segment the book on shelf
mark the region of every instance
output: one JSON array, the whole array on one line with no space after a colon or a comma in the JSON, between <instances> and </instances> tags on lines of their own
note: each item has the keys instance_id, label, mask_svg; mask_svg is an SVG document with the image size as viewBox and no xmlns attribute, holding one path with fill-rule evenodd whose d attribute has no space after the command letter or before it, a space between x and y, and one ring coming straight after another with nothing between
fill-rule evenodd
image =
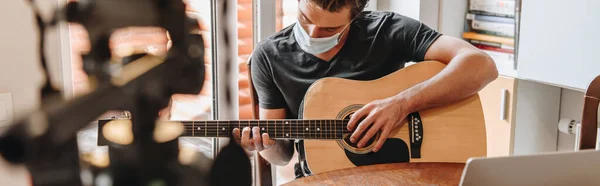
<instances>
[{"instance_id":1,"label":"book on shelf","mask_svg":"<svg viewBox=\"0 0 600 186\"><path fill-rule=\"evenodd\" d=\"M513 18L484 15L469 13L467 13L466 20L467 28L466 26L467 31L471 31L483 34L490 35L506 37L515 37L515 19Z\"/></svg>"},{"instance_id":2,"label":"book on shelf","mask_svg":"<svg viewBox=\"0 0 600 186\"><path fill-rule=\"evenodd\" d=\"M514 49L499 48L495 47L494 47L483 45L474 44L472 45L480 49L485 50L500 52L512 54L514 54Z\"/></svg>"},{"instance_id":3,"label":"book on shelf","mask_svg":"<svg viewBox=\"0 0 600 186\"><path fill-rule=\"evenodd\" d=\"M479 48L484 49L502 52L514 53L514 48L515 47L504 44L495 42L484 41L473 39L466 39L469 43Z\"/></svg>"},{"instance_id":4,"label":"book on shelf","mask_svg":"<svg viewBox=\"0 0 600 186\"><path fill-rule=\"evenodd\" d=\"M474 13L485 15L499 16L504 17L515 17L515 0L469 0L469 12Z\"/></svg>"},{"instance_id":5,"label":"book on shelf","mask_svg":"<svg viewBox=\"0 0 600 186\"><path fill-rule=\"evenodd\" d=\"M512 76L516 76L516 72L514 68L515 64L516 64L515 55L510 53L500 52L482 49L482 51L486 53L491 57L495 64L500 74L505 75Z\"/></svg>"},{"instance_id":6,"label":"book on shelf","mask_svg":"<svg viewBox=\"0 0 600 186\"><path fill-rule=\"evenodd\" d=\"M510 53L494 51L490 50L482 49L480 50L488 54L496 63L505 64L513 64L514 62L514 54Z\"/></svg>"},{"instance_id":7,"label":"book on shelf","mask_svg":"<svg viewBox=\"0 0 600 186\"><path fill-rule=\"evenodd\" d=\"M516 30L518 22L515 17L518 16L515 5L517 5L515 0L469 0L468 11L464 26L463 39L480 50L488 54L494 61L499 70L506 75L515 75L516 58L515 41L518 36Z\"/></svg>"},{"instance_id":8,"label":"book on shelf","mask_svg":"<svg viewBox=\"0 0 600 186\"><path fill-rule=\"evenodd\" d=\"M502 45L506 45L512 47L514 47L514 38L489 35L468 31L463 33L463 38L469 40L475 40L482 41L499 44L502 46Z\"/></svg>"}]
</instances>

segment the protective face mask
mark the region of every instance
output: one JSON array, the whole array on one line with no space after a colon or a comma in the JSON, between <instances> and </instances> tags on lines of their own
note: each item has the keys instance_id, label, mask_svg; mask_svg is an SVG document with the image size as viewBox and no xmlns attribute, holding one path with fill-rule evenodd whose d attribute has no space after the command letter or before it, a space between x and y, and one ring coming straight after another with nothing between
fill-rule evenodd
<instances>
[{"instance_id":1,"label":"protective face mask","mask_svg":"<svg viewBox=\"0 0 600 186\"><path fill-rule=\"evenodd\" d=\"M308 53L315 55L316 54L320 54L325 52L331 49L336 46L339 42L341 33L343 33L347 26L339 33L329 37L321 38L311 38L305 30L303 29L298 20L297 20L293 30L295 38L301 49Z\"/></svg>"}]
</instances>

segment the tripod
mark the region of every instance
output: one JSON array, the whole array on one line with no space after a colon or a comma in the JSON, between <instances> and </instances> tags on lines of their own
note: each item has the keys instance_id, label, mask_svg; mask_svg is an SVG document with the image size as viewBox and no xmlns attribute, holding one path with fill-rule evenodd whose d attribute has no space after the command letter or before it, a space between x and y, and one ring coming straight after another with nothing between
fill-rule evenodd
<instances>
[{"instance_id":1,"label":"tripod","mask_svg":"<svg viewBox=\"0 0 600 186\"><path fill-rule=\"evenodd\" d=\"M8 131L0 136L0 154L11 163L25 164L31 172L33 185L195 185L207 185L238 184L249 185L251 182L249 160L242 148L235 143L230 143L213 162L209 162L209 168L183 164L178 160L179 149L177 136L167 139L156 140L156 122L160 108L166 107L172 94L196 94L202 89L204 80L204 42L201 36L191 33L198 28L197 21L186 18L184 1L156 0L82 0L78 2L70 2L56 14L50 25L62 20L79 23L85 27L88 32L91 48L90 52L82 56L85 71L94 83L94 90L90 93L68 101L56 98L57 91L46 85L42 91L44 102L42 109L33 112L27 117L17 121ZM133 140L127 143L109 145L109 164L101 166L79 160L76 134L91 121L108 110L126 110L131 112ZM109 40L111 32L121 27L150 26L163 28L171 34L172 46L165 57L146 54L138 54L130 56L119 62L112 61ZM37 21L42 34L46 24L38 17ZM225 174L237 176L235 180L223 179ZM234 167L237 172L225 173ZM211 161L200 156L199 161ZM46 62L42 54L42 64Z\"/></svg>"}]
</instances>

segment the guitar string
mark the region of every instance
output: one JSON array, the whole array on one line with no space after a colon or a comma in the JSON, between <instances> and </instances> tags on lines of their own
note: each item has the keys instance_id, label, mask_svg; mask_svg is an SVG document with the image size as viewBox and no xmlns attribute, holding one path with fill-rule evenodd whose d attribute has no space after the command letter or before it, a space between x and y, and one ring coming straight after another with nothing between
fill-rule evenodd
<instances>
[{"instance_id":1,"label":"guitar string","mask_svg":"<svg viewBox=\"0 0 600 186\"><path fill-rule=\"evenodd\" d=\"M313 133L318 134L323 133L336 131L335 132L341 131L344 132L344 131L351 132L347 130L321 130L317 131L313 130L308 130L308 132L304 132L307 130L303 130L301 131L293 131L288 133L292 133L294 134L303 133ZM190 132L194 131L195 132L200 131L205 132L203 131L215 132L228 131L228 132L233 130L212 129L205 129L203 128L199 130L197 129L184 129L184 131L188 131ZM259 131L262 133L271 133L273 132ZM285 133L287 132L282 132Z\"/></svg>"},{"instance_id":2,"label":"guitar string","mask_svg":"<svg viewBox=\"0 0 600 186\"><path fill-rule=\"evenodd\" d=\"M273 124L253 123L251 123L251 125L256 126L256 125L265 126L287 126L285 127L291 126L295 126L314 125L321 125L323 124L317 123L303 123L305 124L300 123L296 124L297 123L289 123L285 124L279 123ZM185 126L207 125L214 126L218 125L223 126L227 126L231 125L231 126L235 125L242 126L246 126L245 124L243 125L236 124L230 123L231 124L223 123L218 123L220 124L212 123L206 123L208 124L200 123L193 123L195 124L187 123L182 124ZM347 126L347 123L327 123L329 124L324 124L324 125Z\"/></svg>"},{"instance_id":3,"label":"guitar string","mask_svg":"<svg viewBox=\"0 0 600 186\"><path fill-rule=\"evenodd\" d=\"M230 131L234 129L230 129L226 128L226 130L222 130L222 128L206 128L202 127L200 130L191 128L185 128L184 131L221 131ZM310 130L310 129L307 131L317 131L314 133L321 133L322 130L324 132L329 131L348 131L350 130L338 129L328 129ZM299 131L290 131L293 132L301 132ZM267 132L262 130L261 130L261 132ZM302 130L303 132L308 130ZM273 128L268 128L271 129L275 129ZM279 130L277 131L278 133L279 131ZM271 131L274 132L276 132L275 131ZM285 131L282 132L285 133Z\"/></svg>"},{"instance_id":4,"label":"guitar string","mask_svg":"<svg viewBox=\"0 0 600 186\"><path fill-rule=\"evenodd\" d=\"M326 124L325 126L321 126L317 127L314 125L296 125L292 124L282 125L253 125L249 126L243 125L244 126L238 125L211 125L195 124L193 125L185 125L183 126L187 129L194 129L198 127L202 128L211 129L219 129L232 127L233 128L239 128L252 127L250 128L256 127L268 129L274 129L291 130L303 128L318 128L321 130L332 130L332 128L335 128L335 130L344 130L344 126L348 126L346 125L332 125ZM343 129L338 129L341 128Z\"/></svg>"},{"instance_id":5,"label":"guitar string","mask_svg":"<svg viewBox=\"0 0 600 186\"><path fill-rule=\"evenodd\" d=\"M308 138L312 138L323 139L327 139L334 138L334 137L324 137L326 138L316 136L316 134L307 135L305 135L310 133L308 133L298 133L298 135L292 135L286 136L282 135L278 136L269 136L272 137L277 138L281 137L285 137ZM194 136L190 136L188 137L193 137L202 136L211 137L217 134L221 135L222 134L229 135L230 133L212 132L211 133L195 135ZM188 132L187 132L183 132L183 134L192 134ZM339 136L335 136L335 138L337 138L342 137L338 135Z\"/></svg>"},{"instance_id":6,"label":"guitar string","mask_svg":"<svg viewBox=\"0 0 600 186\"><path fill-rule=\"evenodd\" d=\"M184 128L184 131L190 131L199 132L210 131L214 132L225 131L229 131L233 130L228 126L224 127L209 127L193 126L188 126ZM337 132L340 131L344 132L349 130L341 129L321 128L316 128L319 130L315 130L315 128L307 130L295 130L297 131L287 129L292 133L309 133L311 132L317 134L328 132L333 132L333 131ZM262 129L261 132L264 133L269 133L269 129L274 129L274 130L270 132L279 132L280 130L274 131L279 128L276 127L258 127ZM281 132L285 133L285 130ZM309 128L311 127L307 127L305 128ZM222 129L225 128L226 130Z\"/></svg>"},{"instance_id":7,"label":"guitar string","mask_svg":"<svg viewBox=\"0 0 600 186\"><path fill-rule=\"evenodd\" d=\"M320 138L322 137L314 136L302 136L303 139L304 138ZM206 135L208 137L210 137L217 134L218 133L209 133L209 135ZM291 135L289 136L285 136L286 137L301 137L301 136ZM202 135L192 136L188 136L191 137L204 136L206 136L203 133ZM230 134L228 133L219 133L219 135L224 134ZM278 136L269 136L272 137L280 137ZM322 138L325 139L330 138L332 137L328 137L326 138ZM283 136L281 136L281 137L285 137ZM187 132L186 134L188 134Z\"/></svg>"},{"instance_id":8,"label":"guitar string","mask_svg":"<svg viewBox=\"0 0 600 186\"><path fill-rule=\"evenodd\" d=\"M330 137L326 138L310 137L303 137L297 136L299 137L291 136L282 136L278 137L269 137L272 139L283 139L281 138L290 139L342 139L343 137L344 136ZM216 137L218 136L214 136L210 135L212 136L181 136L184 137ZM219 135L219 137L227 137L230 135ZM242 136L238 136L236 137L240 137Z\"/></svg>"},{"instance_id":9,"label":"guitar string","mask_svg":"<svg viewBox=\"0 0 600 186\"><path fill-rule=\"evenodd\" d=\"M346 119L344 120L331 119L329 120L244 120L240 121L236 120L217 120L197 121L188 121L168 120L164 121L167 122L177 122L185 124L198 123L212 123L210 124L219 123L241 123L245 124L252 123L263 123L267 122L280 123L314 123L326 121L327 122L334 122L338 123L341 122L346 123L350 121Z\"/></svg>"}]
</instances>

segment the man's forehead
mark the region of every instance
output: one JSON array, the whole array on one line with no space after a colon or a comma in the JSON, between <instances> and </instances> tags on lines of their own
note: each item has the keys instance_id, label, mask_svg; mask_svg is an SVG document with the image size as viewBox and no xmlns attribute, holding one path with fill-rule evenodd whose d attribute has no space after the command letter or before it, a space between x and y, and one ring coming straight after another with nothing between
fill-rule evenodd
<instances>
[{"instance_id":1,"label":"man's forehead","mask_svg":"<svg viewBox=\"0 0 600 186\"><path fill-rule=\"evenodd\" d=\"M299 13L298 14L299 18L321 27L337 27L344 26L349 23L350 19L350 8L345 8L340 11L336 12L330 12L321 8L317 5L306 0L301 0L298 5L299 9Z\"/></svg>"}]
</instances>

